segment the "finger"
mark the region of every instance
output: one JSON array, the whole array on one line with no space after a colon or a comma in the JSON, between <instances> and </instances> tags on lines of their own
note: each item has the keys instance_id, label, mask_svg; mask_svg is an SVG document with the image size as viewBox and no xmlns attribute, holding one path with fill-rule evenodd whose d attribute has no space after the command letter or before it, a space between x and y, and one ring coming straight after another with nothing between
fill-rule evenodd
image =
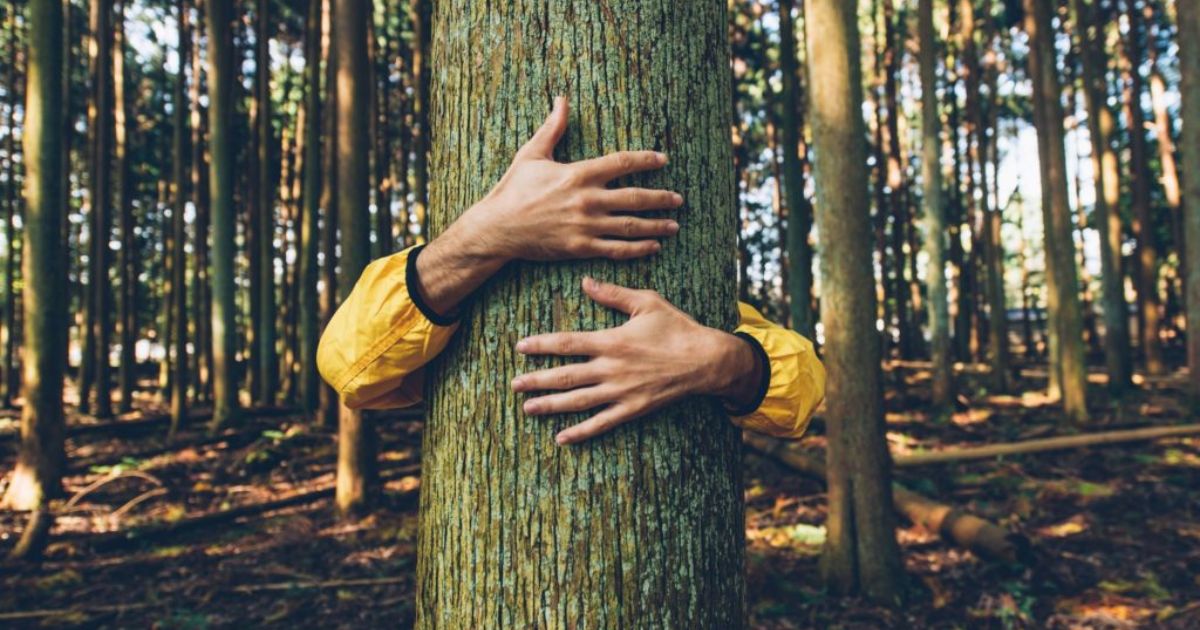
<instances>
[{"instance_id":1,"label":"finger","mask_svg":"<svg viewBox=\"0 0 1200 630\"><path fill-rule=\"evenodd\" d=\"M652 291L632 289L609 283L599 281L585 276L581 287L589 297L599 304L631 315L640 308L646 307L648 301L653 299L658 294Z\"/></svg>"},{"instance_id":2,"label":"finger","mask_svg":"<svg viewBox=\"0 0 1200 630\"><path fill-rule=\"evenodd\" d=\"M583 356L591 356L596 354L601 344L598 337L603 332L574 332L566 333L560 332L532 336L521 340L516 345L516 350L522 354L531 355Z\"/></svg>"},{"instance_id":3,"label":"finger","mask_svg":"<svg viewBox=\"0 0 1200 630\"><path fill-rule=\"evenodd\" d=\"M585 411L612 401L614 396L610 390L597 386L593 386L559 393L551 394L526 400L523 406L524 413L531 415L545 415Z\"/></svg>"},{"instance_id":4,"label":"finger","mask_svg":"<svg viewBox=\"0 0 1200 630\"><path fill-rule=\"evenodd\" d=\"M665 210L678 208L684 203L681 195L671 191L628 187L602 191L598 193L593 207L604 210L621 210L634 211Z\"/></svg>"},{"instance_id":5,"label":"finger","mask_svg":"<svg viewBox=\"0 0 1200 630\"><path fill-rule=\"evenodd\" d=\"M591 246L591 255L595 257L606 258L614 260L627 260L645 257L655 254L661 250L661 245L658 241L648 240L627 241L608 239L596 239Z\"/></svg>"},{"instance_id":6,"label":"finger","mask_svg":"<svg viewBox=\"0 0 1200 630\"><path fill-rule=\"evenodd\" d=\"M556 444L565 445L578 443L605 433L630 420L634 419L636 415L630 407L620 404L616 404L598 413L589 419L565 429L556 435Z\"/></svg>"},{"instance_id":7,"label":"finger","mask_svg":"<svg viewBox=\"0 0 1200 630\"><path fill-rule=\"evenodd\" d=\"M587 178L606 182L628 174L661 168L667 164L667 155L653 151L620 151L596 158L581 161L575 164Z\"/></svg>"},{"instance_id":8,"label":"finger","mask_svg":"<svg viewBox=\"0 0 1200 630\"><path fill-rule=\"evenodd\" d=\"M600 381L600 373L589 363L579 363L538 371L516 377L511 384L512 391L517 392L543 391L554 390L572 390L582 386L593 385Z\"/></svg>"},{"instance_id":9,"label":"finger","mask_svg":"<svg viewBox=\"0 0 1200 630\"><path fill-rule=\"evenodd\" d=\"M554 149L565 131L567 126L569 106L565 97L559 96L554 99L553 108L541 127L535 133L531 138L518 152L518 156L552 159Z\"/></svg>"},{"instance_id":10,"label":"finger","mask_svg":"<svg viewBox=\"0 0 1200 630\"><path fill-rule=\"evenodd\" d=\"M667 237L675 235L679 230L679 225L676 221L667 219L647 219L628 215L608 217L600 221L598 225L600 235L605 236L629 238L644 238Z\"/></svg>"}]
</instances>

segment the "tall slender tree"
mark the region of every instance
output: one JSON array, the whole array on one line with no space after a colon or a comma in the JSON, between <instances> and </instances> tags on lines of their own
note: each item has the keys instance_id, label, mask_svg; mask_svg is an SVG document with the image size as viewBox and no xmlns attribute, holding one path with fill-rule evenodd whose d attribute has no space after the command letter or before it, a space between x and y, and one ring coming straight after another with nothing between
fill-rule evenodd
<instances>
[{"instance_id":1,"label":"tall slender tree","mask_svg":"<svg viewBox=\"0 0 1200 630\"><path fill-rule=\"evenodd\" d=\"M133 128L131 91L126 63L125 12L127 5L125 0L118 2L114 33L113 71L114 83L114 123L116 186L116 203L120 247L118 261L119 290L118 311L120 356L118 368L119 411L124 413L132 410L132 397L135 386L136 296L136 247L131 174L132 162L130 155L130 133Z\"/></svg>"},{"instance_id":2,"label":"tall slender tree","mask_svg":"<svg viewBox=\"0 0 1200 630\"><path fill-rule=\"evenodd\" d=\"M320 384L316 367L316 354L320 325L320 316L317 291L318 286L319 220L322 178L321 121L321 12L322 0L308 0L304 39L305 44L305 113L306 123L304 131L303 185L299 250L299 304L300 406L305 413L312 414L317 410Z\"/></svg>"},{"instance_id":3,"label":"tall slender tree","mask_svg":"<svg viewBox=\"0 0 1200 630\"><path fill-rule=\"evenodd\" d=\"M1152 177L1145 132L1145 116L1142 104L1144 82L1141 72L1143 50L1142 37L1145 29L1142 11L1136 0L1124 0L1129 27L1122 49L1125 58L1126 86L1124 101L1126 119L1129 132L1129 174L1131 202L1133 211L1133 231L1136 241L1134 273L1138 311L1139 337L1145 368L1148 373L1157 375L1165 372L1162 345L1159 335L1161 323L1161 301L1158 288L1159 255L1156 228L1153 218L1150 186Z\"/></svg>"},{"instance_id":4,"label":"tall slender tree","mask_svg":"<svg viewBox=\"0 0 1200 630\"><path fill-rule=\"evenodd\" d=\"M16 276L18 256L16 225L19 209L17 144L16 139L18 99L19 34L17 23L18 6L14 2L9 9L7 19L8 40L6 85L7 99L6 135L5 139L6 171L6 190L4 196L4 223L5 251L3 332L3 354L0 364L0 399L4 407L11 407L20 382L15 361L15 351L18 334L16 320L18 296L16 289Z\"/></svg>"},{"instance_id":5,"label":"tall slender tree","mask_svg":"<svg viewBox=\"0 0 1200 630\"><path fill-rule=\"evenodd\" d=\"M780 68L782 76L782 109L781 122L783 163L782 176L787 213L786 251L788 258L787 272L791 327L809 338L815 338L812 302L812 249L809 243L812 221L812 208L804 194L804 175L800 152L802 143L801 134L803 123L803 99L800 93L800 80L796 44L797 31L792 16L795 0L780 0Z\"/></svg>"},{"instance_id":6,"label":"tall slender tree","mask_svg":"<svg viewBox=\"0 0 1200 630\"><path fill-rule=\"evenodd\" d=\"M93 37L96 54L96 69L93 79L93 106L97 108L92 155L91 184L92 226L95 231L91 234L91 272L89 276L94 311L91 318L95 372L95 417L104 418L112 415L111 396L111 365L109 359L111 335L110 325L111 279L109 261L111 229L112 189L112 150L113 118L112 78L113 0L93 0Z\"/></svg>"},{"instance_id":7,"label":"tall slender tree","mask_svg":"<svg viewBox=\"0 0 1200 630\"><path fill-rule=\"evenodd\" d=\"M1051 339L1051 372L1057 374L1065 414L1072 422L1087 421L1086 392L1086 368L1082 335L1082 316L1079 299L1071 215L1067 189L1063 123L1064 119L1054 43L1053 12L1049 4L1035 0L1023 0L1025 13L1024 26L1031 43L1029 70L1033 86L1033 96L1039 148L1046 261L1046 277Z\"/></svg>"},{"instance_id":8,"label":"tall slender tree","mask_svg":"<svg viewBox=\"0 0 1200 630\"><path fill-rule=\"evenodd\" d=\"M188 404L188 326L186 269L187 265L186 250L187 233L185 219L190 171L188 167L189 147L189 101L187 95L187 75L191 38L190 13L187 0L178 0L177 6L178 44L178 69L174 87L173 103L172 184L172 233L171 294L167 296L171 303L173 331L172 342L171 435L176 434L186 420Z\"/></svg>"},{"instance_id":9,"label":"tall slender tree","mask_svg":"<svg viewBox=\"0 0 1200 630\"><path fill-rule=\"evenodd\" d=\"M928 313L933 371L932 390L932 402L938 408L944 411L953 400L953 368L950 345L948 296L945 278L945 253L944 240L945 224L941 161L942 145L936 81L937 49L933 17L933 0L920 0L918 7L919 60L922 97L922 144L921 173L923 185L925 234L925 250L927 254Z\"/></svg>"},{"instance_id":10,"label":"tall slender tree","mask_svg":"<svg viewBox=\"0 0 1200 630\"><path fill-rule=\"evenodd\" d=\"M862 117L860 48L855 5L837 0L806 0L807 63L810 82L822 89L810 91L810 115L815 154L816 218L821 239L820 260L824 288L821 303L821 319L825 324L825 358L827 370L827 396L829 517L822 565L829 587L841 593L861 592L877 601L891 602L899 596L901 571L891 508L890 465L884 434L879 346L875 341L875 307L869 249L870 233L867 209L865 132Z\"/></svg>"},{"instance_id":11,"label":"tall slender tree","mask_svg":"<svg viewBox=\"0 0 1200 630\"><path fill-rule=\"evenodd\" d=\"M412 171L413 214L419 231L418 242L423 242L427 239L428 167L429 137L429 66L431 0L410 0L410 23L412 27L411 58L411 77L413 96L411 101L412 113L412 122L410 130L410 140L413 156Z\"/></svg>"},{"instance_id":12,"label":"tall slender tree","mask_svg":"<svg viewBox=\"0 0 1200 630\"><path fill-rule=\"evenodd\" d=\"M209 92L210 180L212 240L212 278L213 292L212 321L214 410L211 425L214 430L222 428L232 421L237 412L237 388L235 376L235 347L237 335L235 319L234 274L236 210L234 206L233 185L232 91L233 87L232 0L205 0L208 35L208 62L207 77Z\"/></svg>"},{"instance_id":13,"label":"tall slender tree","mask_svg":"<svg viewBox=\"0 0 1200 630\"><path fill-rule=\"evenodd\" d=\"M339 97L335 105L337 130L336 145L338 210L341 252L338 279L339 301L346 298L369 261L370 243L368 158L370 146L368 135L369 85L373 75L368 61L367 22L370 18L369 0L334 0L334 38L337 90ZM360 411L349 409L343 405L339 417L339 441L336 500L339 511L345 514L359 511L366 506L374 484L374 442L371 426Z\"/></svg>"},{"instance_id":14,"label":"tall slender tree","mask_svg":"<svg viewBox=\"0 0 1200 630\"><path fill-rule=\"evenodd\" d=\"M276 348L276 304L274 256L275 206L272 160L275 143L272 124L271 71L269 48L270 34L270 0L257 0L255 43L255 76L257 172L258 176L255 236L259 260L258 271L260 275L256 284L259 294L260 311L256 323L255 347L257 401L266 404L273 403L278 389L278 358Z\"/></svg>"},{"instance_id":15,"label":"tall slender tree","mask_svg":"<svg viewBox=\"0 0 1200 630\"><path fill-rule=\"evenodd\" d=\"M62 180L59 175L63 145L63 98L61 76L66 70L63 65L63 14L60 0L29 0L29 33L23 147L26 169L24 192L26 201L25 234L26 251L23 260L23 276L27 284L23 301L25 334L23 370L23 404L21 412L20 447L15 471L11 476L3 504L12 509L45 510L49 499L60 494L65 457L64 446L65 431L62 398L66 351L66 281L61 243L64 212Z\"/></svg>"},{"instance_id":16,"label":"tall slender tree","mask_svg":"<svg viewBox=\"0 0 1200 630\"><path fill-rule=\"evenodd\" d=\"M1115 395L1122 395L1132 384L1132 362L1130 348L1128 306L1124 293L1121 248L1123 239L1120 200L1119 161L1112 141L1117 121L1107 99L1107 62L1102 21L1098 19L1099 0L1071 0L1079 43L1085 105L1088 113L1088 129L1092 147L1092 167L1095 190L1093 212L1094 220L1100 234L1101 294L1104 329L1104 350L1109 389Z\"/></svg>"}]
</instances>

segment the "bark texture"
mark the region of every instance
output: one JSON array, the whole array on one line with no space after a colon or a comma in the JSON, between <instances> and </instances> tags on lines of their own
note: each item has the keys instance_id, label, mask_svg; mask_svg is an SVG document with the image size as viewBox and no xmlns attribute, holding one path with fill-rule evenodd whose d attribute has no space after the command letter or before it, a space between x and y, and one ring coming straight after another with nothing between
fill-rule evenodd
<instances>
[{"instance_id":1,"label":"bark texture","mask_svg":"<svg viewBox=\"0 0 1200 630\"><path fill-rule=\"evenodd\" d=\"M816 219L821 240L820 259L824 290L821 301L821 321L825 322L826 413L829 441L828 483L829 499L828 537L821 564L830 588L841 593L861 592L874 601L893 602L900 593L900 567L891 506L890 465L884 435L881 383L880 350L875 331L876 313L871 262L867 188L865 131L862 116L860 48L854 5L836 0L806 0L807 61L811 84L822 88L811 92L810 113L815 153Z\"/></svg>"},{"instance_id":2,"label":"bark texture","mask_svg":"<svg viewBox=\"0 0 1200 630\"><path fill-rule=\"evenodd\" d=\"M48 499L60 493L64 459L64 423L62 399L67 335L65 261L60 244L65 211L62 182L59 171L63 146L63 95L61 77L63 71L63 14L60 0L30 0L29 5L29 37L24 134L26 221L24 228L26 249L23 259L23 276L27 284L23 300L25 335L23 370L23 404L21 412L21 440L16 469L11 477L4 504L11 509L33 509L46 506Z\"/></svg>"},{"instance_id":3,"label":"bark texture","mask_svg":"<svg viewBox=\"0 0 1200 630\"><path fill-rule=\"evenodd\" d=\"M429 416L424 436L417 580L418 628L589 627L739 628L743 626L743 525L739 433L715 402L701 398L677 404L585 444L564 448L554 445L554 432L587 416L576 414L547 418L526 418L508 384L515 375L555 362L519 356L513 346L523 336L558 330L592 330L619 324L625 318L592 303L579 290L584 274L638 288L653 288L704 324L729 330L736 324L735 211L731 163L729 58L725 1L644 0L624 3L619 12L594 1L483 4L454 0L438 3L432 19L432 89L431 232L436 235L497 181L516 151L546 117L553 95L564 94L572 101L572 121L557 156L570 161L623 149L658 149L672 160L663 171L624 182L679 190L687 202L678 215L683 229L652 259L616 264L602 261L510 265L481 290L462 315L462 329L428 373Z\"/></svg>"}]
</instances>

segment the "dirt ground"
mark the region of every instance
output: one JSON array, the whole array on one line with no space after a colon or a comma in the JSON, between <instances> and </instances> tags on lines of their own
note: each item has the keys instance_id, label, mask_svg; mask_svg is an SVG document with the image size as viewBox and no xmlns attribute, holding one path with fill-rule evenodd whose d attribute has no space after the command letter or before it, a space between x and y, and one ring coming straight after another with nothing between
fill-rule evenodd
<instances>
[{"instance_id":1,"label":"dirt ground","mask_svg":"<svg viewBox=\"0 0 1200 630\"><path fill-rule=\"evenodd\" d=\"M46 560L39 565L0 564L0 614L29 613L24 619L0 618L1 627L137 627L170 628L249 627L276 624L292 627L408 627L412 622L420 420L400 417L381 422L385 502L371 517L347 524L333 519L330 495L336 446L332 436L282 412L259 414L235 431L212 438L197 421L168 445L163 422L137 422L158 412L149 401L120 431L76 431L69 440L70 471ZM1005 566L979 558L907 523L898 534L909 579L905 603L893 610L823 593L817 562L825 517L823 485L753 454L746 455L748 601L752 625L758 628L1200 628L1200 441L1199 437L901 469L896 479L912 490L974 513L1027 537L1033 544L1033 561L1024 566ZM916 365L889 371L888 436L894 453L914 452L1071 433L1037 392L1015 397L964 396L957 412L946 419L926 415L925 373ZM1108 401L1096 385L1092 430L1196 422L1196 414L1185 407L1176 376L1149 385L1118 403ZM25 516L0 511L0 551L6 551L20 534ZM0 469L11 470L15 451L12 439L0 441ZM819 421L799 448L822 450L824 439ZM1020 388L1031 392L1041 384L1036 371L1026 371ZM968 392L976 386L970 373L962 376ZM13 418L0 419L0 432L11 429ZM269 502L276 508L263 512L253 507Z\"/></svg>"}]
</instances>

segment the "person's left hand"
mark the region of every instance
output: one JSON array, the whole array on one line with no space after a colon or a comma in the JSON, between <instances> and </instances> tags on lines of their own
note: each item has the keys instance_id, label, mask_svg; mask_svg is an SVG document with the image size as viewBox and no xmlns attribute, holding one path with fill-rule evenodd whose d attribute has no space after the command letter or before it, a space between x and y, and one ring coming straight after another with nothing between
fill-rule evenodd
<instances>
[{"instance_id":1,"label":"person's left hand","mask_svg":"<svg viewBox=\"0 0 1200 630\"><path fill-rule=\"evenodd\" d=\"M543 415L583 411L608 405L589 419L562 431L555 437L558 445L584 441L686 396L698 394L717 395L738 406L753 397L764 375L751 345L733 335L701 325L651 290L634 290L585 278L582 289L597 303L630 314L630 320L619 327L595 332L552 333L529 337L518 342L516 351L529 355L590 356L590 360L521 375L512 382L513 392L554 392L527 399L522 408L527 415Z\"/></svg>"}]
</instances>

